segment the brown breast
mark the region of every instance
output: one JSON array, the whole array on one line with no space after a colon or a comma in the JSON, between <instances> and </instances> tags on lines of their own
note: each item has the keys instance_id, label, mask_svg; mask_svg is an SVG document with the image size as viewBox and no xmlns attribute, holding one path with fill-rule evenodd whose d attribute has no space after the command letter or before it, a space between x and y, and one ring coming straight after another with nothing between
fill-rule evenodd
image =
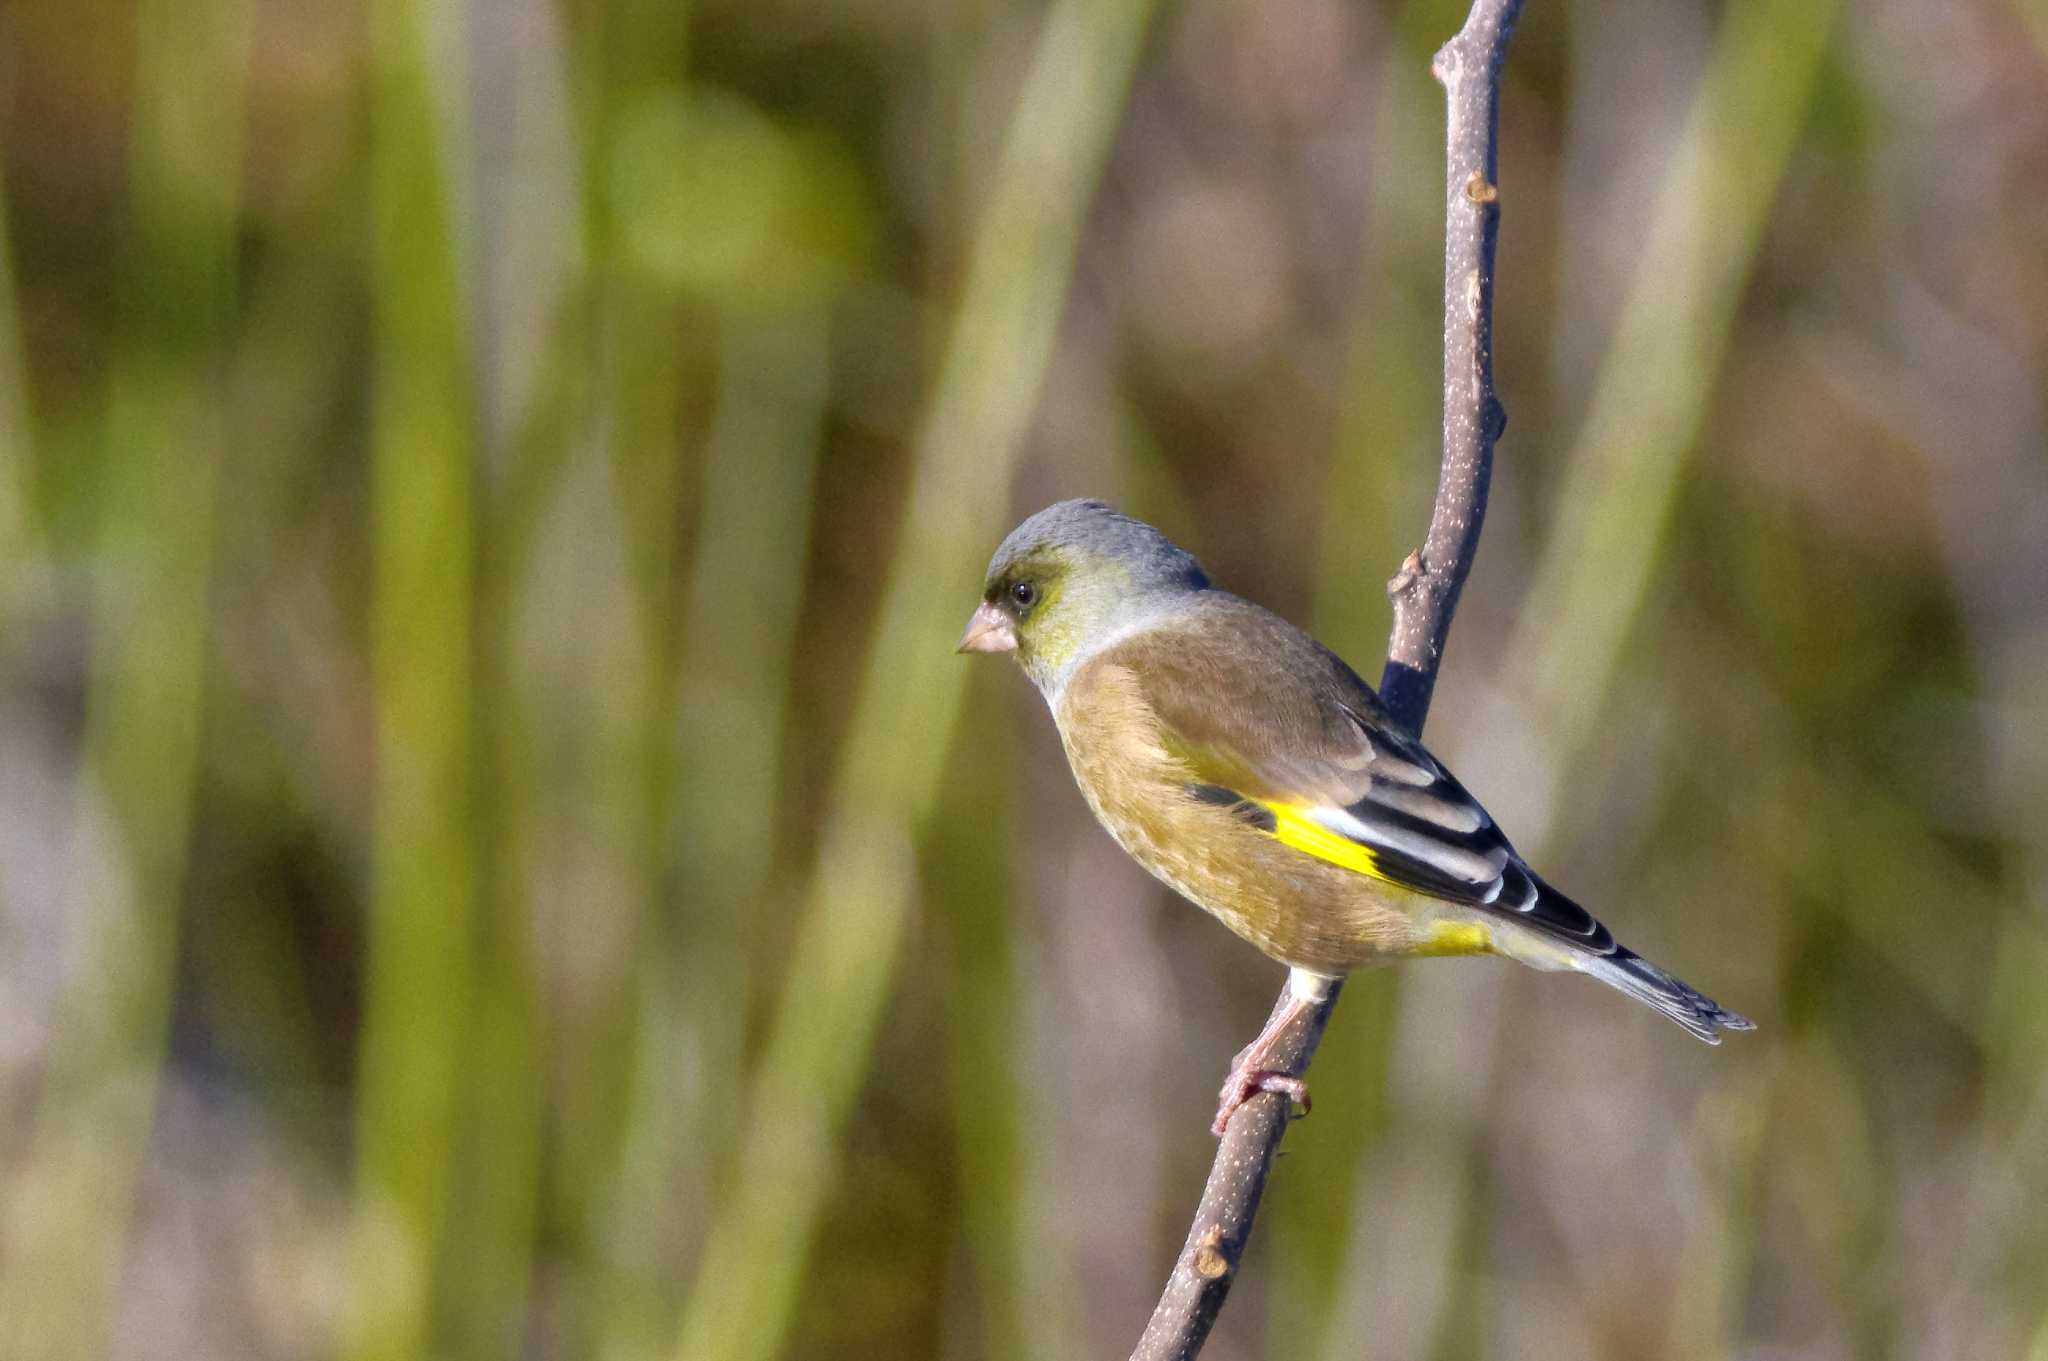
<instances>
[{"instance_id":1,"label":"brown breast","mask_svg":"<svg viewBox=\"0 0 2048 1361\"><path fill-rule=\"evenodd\" d=\"M1402 891L1282 845L1229 808L1193 795L1203 780L1173 753L1133 673L1106 656L1080 667L1066 688L1054 714L1076 781L1100 822L1140 865L1277 961L1325 974L1340 975L1382 959L1414 950L1420 938L1415 922L1399 908Z\"/></svg>"}]
</instances>

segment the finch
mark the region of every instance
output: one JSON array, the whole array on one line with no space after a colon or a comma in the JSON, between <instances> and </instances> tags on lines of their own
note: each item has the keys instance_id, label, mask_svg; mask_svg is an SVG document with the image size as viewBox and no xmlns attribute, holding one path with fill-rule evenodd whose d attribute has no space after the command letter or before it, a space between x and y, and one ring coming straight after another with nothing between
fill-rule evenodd
<instances>
[{"instance_id":1,"label":"finch","mask_svg":"<svg viewBox=\"0 0 2048 1361\"><path fill-rule=\"evenodd\" d=\"M1079 789L1102 826L1146 870L1290 970L1287 1002L1234 1064L1219 1099L1216 1133L1254 1092L1280 1090L1305 1107L1306 1086L1273 1066L1272 1047L1290 1020L1323 998L1332 982L1366 966L1411 957L1500 955L1541 970L1577 970L1647 1004L1709 1044L1753 1024L1618 943L1606 926L1533 873L1478 802L1424 746L1392 725L1375 692L1341 659L1274 613L1213 586L1197 560L1153 527L1091 499L1060 502L1026 519L997 548L959 651L1012 655L1048 703Z\"/></svg>"}]
</instances>

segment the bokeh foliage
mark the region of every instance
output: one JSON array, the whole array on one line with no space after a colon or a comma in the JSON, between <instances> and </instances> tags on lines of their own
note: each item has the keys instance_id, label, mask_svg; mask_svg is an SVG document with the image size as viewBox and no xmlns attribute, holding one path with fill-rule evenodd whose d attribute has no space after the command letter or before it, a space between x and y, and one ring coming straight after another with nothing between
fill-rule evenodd
<instances>
[{"instance_id":1,"label":"bokeh foliage","mask_svg":"<svg viewBox=\"0 0 2048 1361\"><path fill-rule=\"evenodd\" d=\"M1435 471L1443 171L1429 54L1463 17L1449 0L1056 0L948 5L638 0L30 0L0 8L0 1357L1029 1357L1122 1354L1150 1306L1206 1164L1208 1096L1277 984L1277 970L1133 871L1080 807L1040 704L1008 669L950 655L990 548L1015 516L1062 495L1106 494L1189 542L1224 582L1314 626L1370 675L1386 638L1383 580L1422 532ZM1531 856L1631 942L1761 1023L1714 1052L1591 987L1484 963L1416 965L1347 988L1212 1356L2048 1356L2048 232L2048 23L2027 0L1728 0L1720 5L1531 0L1504 92L1497 368L1509 417L1490 520L1428 734Z\"/></svg>"}]
</instances>

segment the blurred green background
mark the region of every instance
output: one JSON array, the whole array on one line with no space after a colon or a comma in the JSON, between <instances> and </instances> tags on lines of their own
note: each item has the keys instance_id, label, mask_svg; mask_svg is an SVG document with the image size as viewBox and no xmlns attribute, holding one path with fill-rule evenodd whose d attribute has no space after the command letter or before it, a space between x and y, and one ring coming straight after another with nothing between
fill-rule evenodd
<instances>
[{"instance_id":1,"label":"blurred green background","mask_svg":"<svg viewBox=\"0 0 2048 1361\"><path fill-rule=\"evenodd\" d=\"M1015 518L1057 497L1094 493L1165 525L1230 585L1313 627L1371 677L1385 648L1384 581L1425 528L1437 448L1443 112L1427 59L1463 18L1446 0L836 0L133 0L13 0L0 8L0 1352L14 1358L1055 1358L1124 1355L1163 1281L1209 1158L1212 1091L1279 984L1279 970L1130 867L1081 806L1037 697L1010 668L951 655L992 546ZM1316 1114L1291 1134L1213 1357L2048 1358L2048 10L2037 0L1534 0L1513 46L1504 100L1497 368L1511 424L1429 737L1537 862L1638 947L1761 1024L1714 1051L1601 989L1489 962L1419 964L1354 983L1316 1065Z\"/></svg>"}]
</instances>

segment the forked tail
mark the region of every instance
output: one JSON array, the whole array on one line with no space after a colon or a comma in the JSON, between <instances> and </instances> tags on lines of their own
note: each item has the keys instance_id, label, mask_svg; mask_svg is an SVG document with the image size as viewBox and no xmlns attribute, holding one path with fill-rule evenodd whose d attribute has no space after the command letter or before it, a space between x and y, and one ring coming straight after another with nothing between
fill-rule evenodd
<instances>
[{"instance_id":1,"label":"forked tail","mask_svg":"<svg viewBox=\"0 0 2048 1361\"><path fill-rule=\"evenodd\" d=\"M1719 1044L1721 1032L1754 1030L1751 1021L1722 1007L1692 987L1618 943L1610 931L1581 906L1526 869L1517 859L1503 873L1502 890L1487 910L1497 926L1491 937L1495 950L1541 970L1572 969L1583 972L1656 1009L1708 1044ZM1503 917L1509 925L1503 930L1497 925Z\"/></svg>"}]
</instances>

